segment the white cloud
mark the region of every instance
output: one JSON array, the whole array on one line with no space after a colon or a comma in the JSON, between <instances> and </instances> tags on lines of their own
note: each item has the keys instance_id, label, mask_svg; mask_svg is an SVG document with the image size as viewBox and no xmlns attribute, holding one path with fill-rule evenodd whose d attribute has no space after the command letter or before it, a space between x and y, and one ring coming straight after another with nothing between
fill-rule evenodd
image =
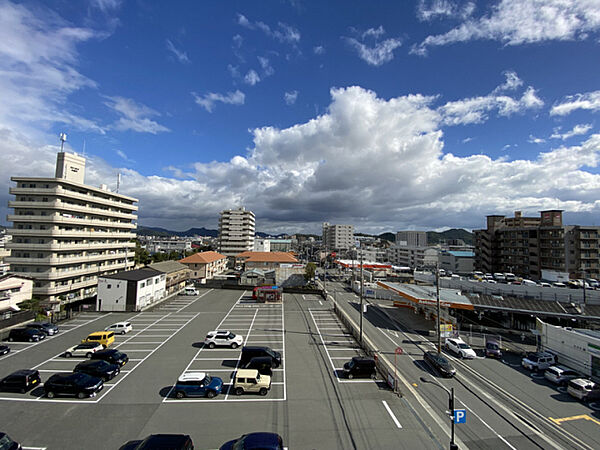
<instances>
[{"instance_id":1,"label":"white cloud","mask_svg":"<svg viewBox=\"0 0 600 450\"><path fill-rule=\"evenodd\" d=\"M252 86L253 86L262 80L260 78L256 71L252 69L253 70L248 71L244 78L244 81L248 84Z\"/></svg>"},{"instance_id":2,"label":"white cloud","mask_svg":"<svg viewBox=\"0 0 600 450\"><path fill-rule=\"evenodd\" d=\"M419 0L417 8L417 17L422 21L430 21L439 18L457 18L464 19L470 16L475 11L475 4L472 2L461 3L449 0Z\"/></svg>"},{"instance_id":3,"label":"white cloud","mask_svg":"<svg viewBox=\"0 0 600 450\"><path fill-rule=\"evenodd\" d=\"M494 89L493 93L497 93L507 91L511 91L516 89L522 86L523 82L514 71L505 71L504 74L506 78L506 82L499 86Z\"/></svg>"},{"instance_id":4,"label":"white cloud","mask_svg":"<svg viewBox=\"0 0 600 450\"><path fill-rule=\"evenodd\" d=\"M269 58L258 56L257 58L260 64L262 69L265 76L270 76L274 74L274 68L271 66Z\"/></svg>"},{"instance_id":5,"label":"white cloud","mask_svg":"<svg viewBox=\"0 0 600 450\"><path fill-rule=\"evenodd\" d=\"M171 40L167 39L166 42L166 46L169 51L173 53L179 62L184 63L190 63L189 57L188 56L186 52L180 50L175 47Z\"/></svg>"},{"instance_id":6,"label":"white cloud","mask_svg":"<svg viewBox=\"0 0 600 450\"><path fill-rule=\"evenodd\" d=\"M121 4L122 4L122 0L91 0L90 5L96 8L101 10L103 12L108 12L120 8Z\"/></svg>"},{"instance_id":7,"label":"white cloud","mask_svg":"<svg viewBox=\"0 0 600 450\"><path fill-rule=\"evenodd\" d=\"M313 50L314 54L321 55L325 53L325 48L322 46L321 45L313 47Z\"/></svg>"},{"instance_id":8,"label":"white cloud","mask_svg":"<svg viewBox=\"0 0 600 450\"><path fill-rule=\"evenodd\" d=\"M476 19L468 19L458 26L444 34L428 36L424 41L412 48L411 52L422 55L426 54L429 47L446 45L474 40L492 40L499 41L506 45L517 45L556 40L571 40L588 38L589 33L596 32L600 29L600 10L597 0L581 0L577 1L559 0L502 0L497 4L491 7L491 12Z\"/></svg>"},{"instance_id":9,"label":"white cloud","mask_svg":"<svg viewBox=\"0 0 600 450\"><path fill-rule=\"evenodd\" d=\"M239 25L252 30L258 29L267 35L283 43L296 44L300 41L301 37L299 30L288 24L278 21L277 28L273 28L261 21L253 22L249 21L243 14L237 14L237 22Z\"/></svg>"},{"instance_id":10,"label":"white cloud","mask_svg":"<svg viewBox=\"0 0 600 450\"><path fill-rule=\"evenodd\" d=\"M392 38L381 41L378 40L385 32L382 26L375 29L371 28L360 34L361 40L351 37L343 37L341 38L356 50L360 58L369 64L375 66L380 66L390 61L394 58L394 50L402 45L400 38ZM373 39L376 42L371 46L364 43L365 38ZM353 29L351 31L357 31Z\"/></svg>"},{"instance_id":11,"label":"white cloud","mask_svg":"<svg viewBox=\"0 0 600 450\"><path fill-rule=\"evenodd\" d=\"M587 134L592 128L592 124L577 124L571 130L567 132L562 134L558 132L560 130L556 130L551 136L552 139L558 139L565 140L575 136Z\"/></svg>"},{"instance_id":12,"label":"white cloud","mask_svg":"<svg viewBox=\"0 0 600 450\"><path fill-rule=\"evenodd\" d=\"M580 109L587 110L595 112L600 110L600 90L598 91L589 92L581 94L581 93L568 96L560 103L553 106L550 112L550 115L558 115L562 116L570 114L573 111Z\"/></svg>"},{"instance_id":13,"label":"white cloud","mask_svg":"<svg viewBox=\"0 0 600 450\"><path fill-rule=\"evenodd\" d=\"M228 70L233 78L240 78L241 76L238 66L234 66L230 64L227 67Z\"/></svg>"},{"instance_id":14,"label":"white cloud","mask_svg":"<svg viewBox=\"0 0 600 450\"><path fill-rule=\"evenodd\" d=\"M467 143L473 141L473 138L471 137L467 137L465 138L460 142L464 143Z\"/></svg>"},{"instance_id":15,"label":"white cloud","mask_svg":"<svg viewBox=\"0 0 600 450\"><path fill-rule=\"evenodd\" d=\"M127 154L123 151L119 149L118 149L114 151L116 152L116 154L125 161L129 163L135 163L135 161L129 158Z\"/></svg>"},{"instance_id":16,"label":"white cloud","mask_svg":"<svg viewBox=\"0 0 600 450\"><path fill-rule=\"evenodd\" d=\"M237 34L235 35L234 35L232 39L234 47L239 48L240 48L243 43L243 38L241 35Z\"/></svg>"},{"instance_id":17,"label":"white cloud","mask_svg":"<svg viewBox=\"0 0 600 450\"><path fill-rule=\"evenodd\" d=\"M211 92L201 96L193 92L192 93L196 103L206 109L206 111L211 112L214 110L215 104L218 102L226 104L239 105L243 105L245 101L245 94L237 89L235 92L229 92L225 95L218 93Z\"/></svg>"},{"instance_id":18,"label":"white cloud","mask_svg":"<svg viewBox=\"0 0 600 450\"><path fill-rule=\"evenodd\" d=\"M156 133L171 131L167 128L148 117L161 116L158 112L142 104L138 103L131 99L116 96L114 97L106 97L108 101L104 104L122 116L119 120L112 125L111 128L120 131L132 131L144 133L158 134Z\"/></svg>"},{"instance_id":19,"label":"white cloud","mask_svg":"<svg viewBox=\"0 0 600 450\"><path fill-rule=\"evenodd\" d=\"M546 142L546 140L545 139L536 137L532 135L529 135L528 143L539 144L541 144Z\"/></svg>"},{"instance_id":20,"label":"white cloud","mask_svg":"<svg viewBox=\"0 0 600 450\"><path fill-rule=\"evenodd\" d=\"M286 92L284 94L284 100L287 105L291 105L295 104L296 101L298 96L298 91L296 90L292 90L294 91Z\"/></svg>"}]
</instances>

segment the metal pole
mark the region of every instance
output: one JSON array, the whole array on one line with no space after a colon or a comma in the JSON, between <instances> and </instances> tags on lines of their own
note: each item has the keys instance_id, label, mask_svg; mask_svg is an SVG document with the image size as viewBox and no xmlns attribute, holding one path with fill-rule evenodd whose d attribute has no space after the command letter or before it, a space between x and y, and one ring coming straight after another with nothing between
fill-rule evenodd
<instances>
[{"instance_id":1,"label":"metal pole","mask_svg":"<svg viewBox=\"0 0 600 450\"><path fill-rule=\"evenodd\" d=\"M364 290L363 285L364 287L363 272L363 257L362 252L361 250L360 259L360 263L361 267L360 274L361 279L360 284L361 282L360 291L360 342L362 345L363 327L363 300Z\"/></svg>"},{"instance_id":2,"label":"metal pole","mask_svg":"<svg viewBox=\"0 0 600 450\"><path fill-rule=\"evenodd\" d=\"M583 276L583 286L582 284L583 290L583 301L584 307L586 304L586 282L585 273L585 269L583 266L581 269Z\"/></svg>"},{"instance_id":3,"label":"metal pole","mask_svg":"<svg viewBox=\"0 0 600 450\"><path fill-rule=\"evenodd\" d=\"M441 325L440 320L441 310L440 301L439 278L439 261L436 265L436 289L437 311L437 318L436 322L437 330L437 350L438 354L441 353Z\"/></svg>"},{"instance_id":4,"label":"metal pole","mask_svg":"<svg viewBox=\"0 0 600 450\"><path fill-rule=\"evenodd\" d=\"M455 433L454 409L454 387L452 387L451 390L450 408L451 428L451 436L450 449L452 450L456 448L456 445L454 441Z\"/></svg>"}]
</instances>

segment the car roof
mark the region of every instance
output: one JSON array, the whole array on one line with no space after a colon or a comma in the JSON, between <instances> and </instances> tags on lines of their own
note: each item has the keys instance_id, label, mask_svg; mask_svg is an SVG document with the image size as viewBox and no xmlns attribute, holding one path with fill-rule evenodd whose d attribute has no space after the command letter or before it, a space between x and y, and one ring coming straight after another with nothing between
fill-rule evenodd
<instances>
[{"instance_id":1,"label":"car roof","mask_svg":"<svg viewBox=\"0 0 600 450\"><path fill-rule=\"evenodd\" d=\"M244 440L244 447L249 449L258 448L263 448L268 445L274 445L278 444L280 438L278 434L274 433L266 432L257 432L248 434L242 437Z\"/></svg>"},{"instance_id":2,"label":"car roof","mask_svg":"<svg viewBox=\"0 0 600 450\"><path fill-rule=\"evenodd\" d=\"M206 376L206 372L187 372L183 374L179 377L178 381L199 381L203 380Z\"/></svg>"},{"instance_id":3,"label":"car roof","mask_svg":"<svg viewBox=\"0 0 600 450\"><path fill-rule=\"evenodd\" d=\"M25 375L32 375L40 372L37 371L39 370L31 369L22 369L15 371L8 375L8 376Z\"/></svg>"},{"instance_id":4,"label":"car roof","mask_svg":"<svg viewBox=\"0 0 600 450\"><path fill-rule=\"evenodd\" d=\"M106 348L108 349L103 349L95 353L95 355L104 355L116 353L121 351L117 349L112 348L114 349Z\"/></svg>"},{"instance_id":5,"label":"car roof","mask_svg":"<svg viewBox=\"0 0 600 450\"><path fill-rule=\"evenodd\" d=\"M228 330L215 330L208 332L208 334L228 334L231 332Z\"/></svg>"},{"instance_id":6,"label":"car roof","mask_svg":"<svg viewBox=\"0 0 600 450\"><path fill-rule=\"evenodd\" d=\"M373 358L365 357L360 357L354 356L356 357L352 357L352 360L358 362L373 362L374 364L374 360Z\"/></svg>"},{"instance_id":7,"label":"car roof","mask_svg":"<svg viewBox=\"0 0 600 450\"><path fill-rule=\"evenodd\" d=\"M96 359L94 360L88 360L80 362L77 366L89 366L101 364L106 363L104 360L100 360Z\"/></svg>"},{"instance_id":8,"label":"car roof","mask_svg":"<svg viewBox=\"0 0 600 450\"><path fill-rule=\"evenodd\" d=\"M127 325L131 323L127 321L119 321L121 322L116 322L110 325L110 326L119 325Z\"/></svg>"},{"instance_id":9,"label":"car roof","mask_svg":"<svg viewBox=\"0 0 600 450\"><path fill-rule=\"evenodd\" d=\"M594 385L596 384L592 381L588 379L582 378L577 378L572 380L569 383L577 384L582 386L586 386L591 384Z\"/></svg>"},{"instance_id":10,"label":"car roof","mask_svg":"<svg viewBox=\"0 0 600 450\"><path fill-rule=\"evenodd\" d=\"M236 376L243 377L256 377L256 376L258 373L258 371L254 369L238 369L236 375Z\"/></svg>"},{"instance_id":11,"label":"car roof","mask_svg":"<svg viewBox=\"0 0 600 450\"><path fill-rule=\"evenodd\" d=\"M190 435L178 434L154 434L145 438L136 448L141 450L144 449L154 449L175 448L184 444L191 440Z\"/></svg>"},{"instance_id":12,"label":"car roof","mask_svg":"<svg viewBox=\"0 0 600 450\"><path fill-rule=\"evenodd\" d=\"M554 365L550 367L549 368L549 369L553 369L561 371L574 371L574 370L564 366L560 365Z\"/></svg>"},{"instance_id":13,"label":"car roof","mask_svg":"<svg viewBox=\"0 0 600 450\"><path fill-rule=\"evenodd\" d=\"M81 343L70 348L93 348L99 346L101 346L101 344L94 342L83 342L85 343Z\"/></svg>"}]
</instances>

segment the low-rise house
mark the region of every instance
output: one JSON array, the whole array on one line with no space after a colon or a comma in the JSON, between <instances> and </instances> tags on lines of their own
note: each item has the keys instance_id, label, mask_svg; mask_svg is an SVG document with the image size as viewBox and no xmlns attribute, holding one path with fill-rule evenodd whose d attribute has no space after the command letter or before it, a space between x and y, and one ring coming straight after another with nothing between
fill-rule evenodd
<instances>
[{"instance_id":1,"label":"low-rise house","mask_svg":"<svg viewBox=\"0 0 600 450\"><path fill-rule=\"evenodd\" d=\"M0 314L11 311L19 311L17 304L32 298L33 286L33 280L29 278L10 274L0 277Z\"/></svg>"},{"instance_id":2,"label":"low-rise house","mask_svg":"<svg viewBox=\"0 0 600 450\"><path fill-rule=\"evenodd\" d=\"M258 286L275 284L276 274L274 270L265 271L258 269L252 269L246 271L241 274L240 279L240 284L245 285Z\"/></svg>"},{"instance_id":3,"label":"low-rise house","mask_svg":"<svg viewBox=\"0 0 600 450\"><path fill-rule=\"evenodd\" d=\"M249 270L255 268L264 270L271 269L278 269L283 264L297 264L298 260L291 254L286 252L259 252L247 251L236 255L236 261L244 265L246 270Z\"/></svg>"},{"instance_id":4,"label":"low-rise house","mask_svg":"<svg viewBox=\"0 0 600 450\"><path fill-rule=\"evenodd\" d=\"M166 295L166 274L151 268L144 268L135 270L124 271L109 275L105 275L98 278L98 293L96 307L97 311L129 311L127 312L139 311L146 307L163 299Z\"/></svg>"},{"instance_id":5,"label":"low-rise house","mask_svg":"<svg viewBox=\"0 0 600 450\"><path fill-rule=\"evenodd\" d=\"M187 266L176 261L165 261L147 265L151 268L166 274L166 294L169 295L173 293L181 291L185 288L187 280L190 279L191 271Z\"/></svg>"},{"instance_id":6,"label":"low-rise house","mask_svg":"<svg viewBox=\"0 0 600 450\"><path fill-rule=\"evenodd\" d=\"M189 277L192 279L201 281L213 278L227 269L227 256L221 254L213 251L209 251L207 252L195 253L179 261L182 264L186 265L191 272Z\"/></svg>"}]
</instances>

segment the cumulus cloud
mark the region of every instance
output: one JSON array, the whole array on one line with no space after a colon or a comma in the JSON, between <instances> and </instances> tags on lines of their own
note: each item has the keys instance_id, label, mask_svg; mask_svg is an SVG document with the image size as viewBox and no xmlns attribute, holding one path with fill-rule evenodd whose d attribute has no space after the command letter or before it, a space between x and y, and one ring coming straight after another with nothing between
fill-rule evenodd
<instances>
[{"instance_id":1,"label":"cumulus cloud","mask_svg":"<svg viewBox=\"0 0 600 450\"><path fill-rule=\"evenodd\" d=\"M271 65L269 58L260 56L257 57L262 69L265 76L269 76L273 75L275 71L273 67Z\"/></svg>"},{"instance_id":2,"label":"cumulus cloud","mask_svg":"<svg viewBox=\"0 0 600 450\"><path fill-rule=\"evenodd\" d=\"M546 142L546 140L545 139L536 137L532 135L529 135L528 143L539 144L541 144Z\"/></svg>"},{"instance_id":3,"label":"cumulus cloud","mask_svg":"<svg viewBox=\"0 0 600 450\"><path fill-rule=\"evenodd\" d=\"M291 105L295 104L296 101L298 96L298 91L296 90L292 90L294 91L286 92L284 94L284 100L287 105Z\"/></svg>"},{"instance_id":4,"label":"cumulus cloud","mask_svg":"<svg viewBox=\"0 0 600 450\"><path fill-rule=\"evenodd\" d=\"M171 131L167 128L148 117L160 116L160 113L146 106L131 99L117 96L107 98L105 105L121 115L118 121L113 124L110 128L120 131L132 131L144 133L158 134L156 133Z\"/></svg>"},{"instance_id":5,"label":"cumulus cloud","mask_svg":"<svg viewBox=\"0 0 600 450\"><path fill-rule=\"evenodd\" d=\"M244 78L244 81L248 84L252 86L256 84L261 81L261 80L258 74L255 70L251 69L252 70L248 71Z\"/></svg>"},{"instance_id":6,"label":"cumulus cloud","mask_svg":"<svg viewBox=\"0 0 600 450\"><path fill-rule=\"evenodd\" d=\"M321 45L313 47L313 50L314 54L321 55L325 53L325 48L322 46Z\"/></svg>"},{"instance_id":7,"label":"cumulus cloud","mask_svg":"<svg viewBox=\"0 0 600 450\"><path fill-rule=\"evenodd\" d=\"M358 39L354 37L347 37L343 36L342 39L358 52L359 57L370 65L376 66L380 66L390 61L394 58L394 50L402 45L400 38L391 38L381 41L380 38L386 32L381 25L377 29L371 28L361 33L353 29L350 30L358 34ZM373 41L372 45L364 41Z\"/></svg>"},{"instance_id":8,"label":"cumulus cloud","mask_svg":"<svg viewBox=\"0 0 600 450\"><path fill-rule=\"evenodd\" d=\"M551 137L553 139L557 139L566 140L572 137L580 135L584 135L588 133L592 128L592 124L577 124L571 130L564 133L559 133L560 129L555 130Z\"/></svg>"},{"instance_id":9,"label":"cumulus cloud","mask_svg":"<svg viewBox=\"0 0 600 450\"><path fill-rule=\"evenodd\" d=\"M166 42L166 46L169 51L174 55L179 62L186 64L186 63L190 63L189 57L188 57L187 53L175 47L171 40L167 39Z\"/></svg>"},{"instance_id":10,"label":"cumulus cloud","mask_svg":"<svg viewBox=\"0 0 600 450\"><path fill-rule=\"evenodd\" d=\"M491 11L478 18L470 18L446 33L437 35L430 35L422 42L412 48L411 53L426 55L429 47L446 45L474 40L492 40L501 42L505 45L520 45L555 40L564 40L587 39L590 33L596 33L600 28L600 16L597 0L577 1L553 0L502 0L497 4L491 7Z\"/></svg>"},{"instance_id":11,"label":"cumulus cloud","mask_svg":"<svg viewBox=\"0 0 600 450\"><path fill-rule=\"evenodd\" d=\"M215 104L218 102L226 104L239 105L243 105L245 101L245 94L237 89L235 92L227 92L225 95L223 94L211 92L201 96L194 92L191 93L196 103L206 109L210 113L214 110Z\"/></svg>"},{"instance_id":12,"label":"cumulus cloud","mask_svg":"<svg viewBox=\"0 0 600 450\"><path fill-rule=\"evenodd\" d=\"M268 36L273 38L281 42L295 45L300 41L301 37L299 30L288 24L282 22L278 22L277 27L273 28L261 21L252 22L242 14L237 14L237 23L241 26L253 30L259 30Z\"/></svg>"},{"instance_id":13,"label":"cumulus cloud","mask_svg":"<svg viewBox=\"0 0 600 450\"><path fill-rule=\"evenodd\" d=\"M581 109L596 112L600 109L600 90L596 91L581 94L581 93L568 96L561 102L553 106L550 112L550 115L557 115L562 116L567 115L576 110Z\"/></svg>"},{"instance_id":14,"label":"cumulus cloud","mask_svg":"<svg viewBox=\"0 0 600 450\"><path fill-rule=\"evenodd\" d=\"M475 4L472 2L457 2L449 0L420 0L417 6L417 16L420 21L431 21L440 18L456 18L465 19L473 13L475 9Z\"/></svg>"}]
</instances>

